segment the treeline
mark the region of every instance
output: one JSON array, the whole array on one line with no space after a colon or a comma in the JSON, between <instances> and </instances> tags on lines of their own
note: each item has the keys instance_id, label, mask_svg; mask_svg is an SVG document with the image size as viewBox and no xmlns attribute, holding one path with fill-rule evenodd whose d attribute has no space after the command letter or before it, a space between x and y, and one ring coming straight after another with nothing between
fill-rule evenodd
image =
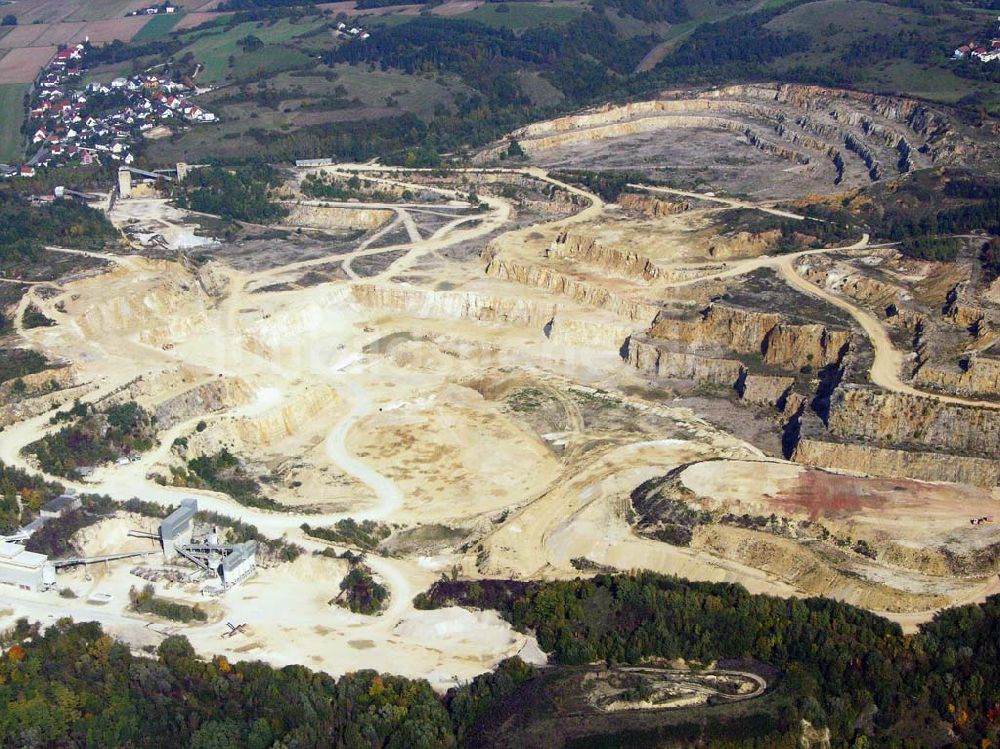
<instances>
[{"instance_id":1,"label":"treeline","mask_svg":"<svg viewBox=\"0 0 1000 749\"><path fill-rule=\"evenodd\" d=\"M0 192L0 269L7 273L12 269L38 260L45 245L56 245L64 247L82 249L99 249L116 237L115 229L102 212L70 200L59 199L33 206L25 197L3 188Z\"/></svg>"},{"instance_id":2,"label":"treeline","mask_svg":"<svg viewBox=\"0 0 1000 749\"><path fill-rule=\"evenodd\" d=\"M45 356L33 350L16 348L17 349L3 349L0 353L0 383L18 379L28 375L44 371L50 365ZM9 326L4 317L0 315L0 332L5 332L4 329Z\"/></svg>"},{"instance_id":3,"label":"treeline","mask_svg":"<svg viewBox=\"0 0 1000 749\"><path fill-rule=\"evenodd\" d=\"M165 599L155 595L155 587L151 584L146 584L141 591L131 587L129 592L130 608L136 612L152 614L172 621L187 622L195 621L202 622L207 621L207 614L198 604L190 605Z\"/></svg>"},{"instance_id":4,"label":"treeline","mask_svg":"<svg viewBox=\"0 0 1000 749\"><path fill-rule=\"evenodd\" d=\"M718 21L699 25L687 39L661 61L654 70L654 75L659 79L669 83L728 80L746 80L767 75L766 64L778 58L809 50L812 40L808 34L800 32L778 32L767 29L765 23L788 9L787 5L781 8L736 15Z\"/></svg>"},{"instance_id":5,"label":"treeline","mask_svg":"<svg viewBox=\"0 0 1000 749\"><path fill-rule=\"evenodd\" d=\"M426 597L425 604L495 607L521 631L534 631L542 648L559 664L580 664L596 662L635 663L651 656L707 662L722 658L755 658L782 670L784 684L795 694L795 709L815 725L830 727L836 747L860 740L872 747L932 746L936 737L953 731L956 747L989 746L1000 728L1000 596L991 597L983 604L945 610L915 636L904 636L898 625L850 605L823 598L785 599L750 594L739 585L691 582L650 573L601 575L590 580L520 584L515 593L504 592L502 581L438 582Z\"/></svg>"},{"instance_id":6,"label":"treeline","mask_svg":"<svg viewBox=\"0 0 1000 749\"><path fill-rule=\"evenodd\" d=\"M28 445L24 450L35 457L44 472L69 478L80 478L82 469L143 452L151 448L155 439L155 418L133 401L114 405L100 412L93 405L76 401L71 409L59 412L50 420L54 423L68 421L68 425Z\"/></svg>"},{"instance_id":7,"label":"treeline","mask_svg":"<svg viewBox=\"0 0 1000 749\"><path fill-rule=\"evenodd\" d=\"M228 495L241 504L251 507L275 510L283 510L285 506L265 496L260 485L256 479L249 475L239 458L224 447L216 453L202 455L189 460L186 469L172 468L172 482L174 486L183 486L208 489Z\"/></svg>"},{"instance_id":8,"label":"treeline","mask_svg":"<svg viewBox=\"0 0 1000 749\"><path fill-rule=\"evenodd\" d=\"M279 172L269 165L261 162L251 162L237 167L212 166L191 171L185 181L175 186L174 199L179 207L195 211L217 215L226 219L266 224L275 222L287 215L287 210L269 197L270 189L281 183Z\"/></svg>"},{"instance_id":9,"label":"treeline","mask_svg":"<svg viewBox=\"0 0 1000 749\"><path fill-rule=\"evenodd\" d=\"M37 476L0 462L0 535L11 533L31 520L42 504L60 495L63 490L62 485L46 481Z\"/></svg>"},{"instance_id":10,"label":"treeline","mask_svg":"<svg viewBox=\"0 0 1000 749\"><path fill-rule=\"evenodd\" d=\"M334 543L354 546L364 551L371 551L391 535L392 530L387 524L368 519L359 522L351 518L346 518L336 522L333 527L312 527L307 523L301 524L301 529L309 536Z\"/></svg>"},{"instance_id":11,"label":"treeline","mask_svg":"<svg viewBox=\"0 0 1000 749\"><path fill-rule=\"evenodd\" d=\"M128 646L110 639L97 623L76 624L62 619L43 632L21 619L4 637L6 651L0 661L0 745L7 747L135 747L145 749L255 749L343 747L347 749L453 749L471 724L495 702L532 676L532 670L515 659L440 699L427 682L361 670L338 679L297 665L277 669L260 662L231 662L220 656L208 662L197 658L184 636L166 637L153 657L135 656Z\"/></svg>"}]
</instances>

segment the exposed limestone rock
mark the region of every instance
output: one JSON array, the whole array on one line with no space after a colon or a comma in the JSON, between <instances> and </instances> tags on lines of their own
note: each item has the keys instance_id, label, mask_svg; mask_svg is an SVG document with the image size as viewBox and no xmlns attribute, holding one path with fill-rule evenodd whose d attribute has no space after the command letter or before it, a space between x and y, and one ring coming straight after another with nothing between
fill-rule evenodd
<instances>
[{"instance_id":1,"label":"exposed limestone rock","mask_svg":"<svg viewBox=\"0 0 1000 749\"><path fill-rule=\"evenodd\" d=\"M938 389L960 395L980 397L1000 396L1000 360L978 357L971 357L961 362L957 367L947 367L937 364L925 363L916 373L915 381L919 386Z\"/></svg>"},{"instance_id":2,"label":"exposed limestone rock","mask_svg":"<svg viewBox=\"0 0 1000 749\"><path fill-rule=\"evenodd\" d=\"M755 375L747 375L744 379L742 384L741 399L749 404L775 406L784 400L794 382L794 378L790 377Z\"/></svg>"},{"instance_id":3,"label":"exposed limestone rock","mask_svg":"<svg viewBox=\"0 0 1000 749\"><path fill-rule=\"evenodd\" d=\"M214 413L251 402L254 394L250 386L243 379L229 378L220 378L192 388L157 405L154 412L159 429L166 430L197 415Z\"/></svg>"},{"instance_id":4,"label":"exposed limestone rock","mask_svg":"<svg viewBox=\"0 0 1000 749\"><path fill-rule=\"evenodd\" d=\"M919 480L954 482L986 487L993 487L1000 483L1000 462L981 458L947 455L939 453L921 452L803 438L799 440L792 456L793 460L805 464L877 477L911 478Z\"/></svg>"},{"instance_id":5,"label":"exposed limestone rock","mask_svg":"<svg viewBox=\"0 0 1000 749\"><path fill-rule=\"evenodd\" d=\"M633 336L628 339L626 358L631 365L643 372L665 378L691 380L698 382L728 387L734 387L744 371L742 363L737 360L710 357L672 351Z\"/></svg>"},{"instance_id":6,"label":"exposed limestone rock","mask_svg":"<svg viewBox=\"0 0 1000 749\"><path fill-rule=\"evenodd\" d=\"M931 398L881 391L861 386L847 385L836 388L831 398L827 426L833 435L870 442L889 443L895 445L911 445L995 458L1000 444L1000 410L989 410L941 402Z\"/></svg>"},{"instance_id":7,"label":"exposed limestone rock","mask_svg":"<svg viewBox=\"0 0 1000 749\"><path fill-rule=\"evenodd\" d=\"M393 218L394 212L388 209L356 208L358 209L331 206L289 204L290 213L284 222L289 225L323 229L354 229L371 230L381 227Z\"/></svg>"},{"instance_id":8,"label":"exposed limestone rock","mask_svg":"<svg viewBox=\"0 0 1000 749\"><path fill-rule=\"evenodd\" d=\"M634 251L606 245L594 237L563 233L558 236L549 249L550 257L568 257L599 267L603 270L621 277L649 281L664 278L667 274L664 269L654 264L651 259Z\"/></svg>"},{"instance_id":9,"label":"exposed limestone rock","mask_svg":"<svg viewBox=\"0 0 1000 749\"><path fill-rule=\"evenodd\" d=\"M540 304L534 301L515 297L500 297L468 291L438 291L401 285L358 284L352 287L353 298L364 306L381 310L405 312L419 317L453 319L468 319L515 324L541 328L551 320L555 312L555 305Z\"/></svg>"},{"instance_id":10,"label":"exposed limestone rock","mask_svg":"<svg viewBox=\"0 0 1000 749\"><path fill-rule=\"evenodd\" d=\"M733 234L719 235L712 238L708 248L709 255L720 260L733 258L758 256L767 253L781 237L782 233L780 229L761 232L751 232L741 231Z\"/></svg>"},{"instance_id":11,"label":"exposed limestone rock","mask_svg":"<svg viewBox=\"0 0 1000 749\"><path fill-rule=\"evenodd\" d=\"M639 302L618 295L601 286L581 281L545 267L521 264L498 256L488 262L485 274L504 280L544 289L569 298L579 303L606 310L620 317L644 323L653 320L659 308L652 304Z\"/></svg>"},{"instance_id":12,"label":"exposed limestone rock","mask_svg":"<svg viewBox=\"0 0 1000 749\"><path fill-rule=\"evenodd\" d=\"M649 218L660 218L690 210L691 204L687 201L673 201L632 193L624 193L618 197L618 204L624 209L637 211L642 215Z\"/></svg>"},{"instance_id":13,"label":"exposed limestone rock","mask_svg":"<svg viewBox=\"0 0 1000 749\"><path fill-rule=\"evenodd\" d=\"M717 304L713 304L703 311L698 320L685 320L659 315L650 330L650 337L686 343L694 347L719 346L740 353L761 353L765 363L797 369L808 365L819 367L840 361L851 341L853 335L848 331L837 331L818 324L791 324L780 314L754 311Z\"/></svg>"}]
</instances>

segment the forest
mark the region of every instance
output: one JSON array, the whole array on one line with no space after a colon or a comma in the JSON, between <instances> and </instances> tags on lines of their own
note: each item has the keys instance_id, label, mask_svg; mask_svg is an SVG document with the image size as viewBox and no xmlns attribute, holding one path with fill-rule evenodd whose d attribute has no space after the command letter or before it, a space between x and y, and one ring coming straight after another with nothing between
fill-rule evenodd
<instances>
[{"instance_id":1,"label":"forest","mask_svg":"<svg viewBox=\"0 0 1000 749\"><path fill-rule=\"evenodd\" d=\"M457 746L471 724L494 703L533 675L532 670L515 659L440 698L427 683L365 670L336 678L295 665L277 669L259 662L231 662L220 656L208 661L197 658L190 644L183 636L168 636L151 655L138 656L103 632L99 624L61 620L43 631L21 619L13 630L3 634L4 655L0 659L0 746L43 749L48 747L240 749L319 749L329 747L389 749L447 749Z\"/></svg>"},{"instance_id":2,"label":"forest","mask_svg":"<svg viewBox=\"0 0 1000 749\"><path fill-rule=\"evenodd\" d=\"M706 662L721 658L752 658L777 667L793 697L789 707L816 726L829 726L837 747L877 746L882 747L933 746L940 736L954 731L957 747L995 746L1000 725L1000 595L984 603L945 610L915 636L904 636L897 625L853 606L824 598L786 599L750 594L740 585L691 582L648 572L560 582L509 583L505 581L439 582L420 600L423 606L462 605L498 609L517 629L535 631L541 646L559 664L636 663L648 657Z\"/></svg>"},{"instance_id":3,"label":"forest","mask_svg":"<svg viewBox=\"0 0 1000 749\"><path fill-rule=\"evenodd\" d=\"M69 421L66 426L28 445L26 451L35 456L42 470L48 473L69 478L79 478L81 469L146 451L154 444L155 436L154 417L133 401L114 405L100 411L91 404L77 402L69 410L57 412L51 422Z\"/></svg>"},{"instance_id":4,"label":"forest","mask_svg":"<svg viewBox=\"0 0 1000 749\"><path fill-rule=\"evenodd\" d=\"M26 269L39 260L45 246L50 244L73 249L99 249L116 238L116 232L104 213L71 200L57 199L36 206L12 190L0 188L0 270L6 275Z\"/></svg>"},{"instance_id":5,"label":"forest","mask_svg":"<svg viewBox=\"0 0 1000 749\"><path fill-rule=\"evenodd\" d=\"M269 165L259 162L249 162L241 166L228 168L212 166L192 171L184 182L176 185L174 189L174 201L179 207L220 216L225 219L265 224L274 222L287 215L287 210L270 199L269 190L280 183L278 171Z\"/></svg>"}]
</instances>

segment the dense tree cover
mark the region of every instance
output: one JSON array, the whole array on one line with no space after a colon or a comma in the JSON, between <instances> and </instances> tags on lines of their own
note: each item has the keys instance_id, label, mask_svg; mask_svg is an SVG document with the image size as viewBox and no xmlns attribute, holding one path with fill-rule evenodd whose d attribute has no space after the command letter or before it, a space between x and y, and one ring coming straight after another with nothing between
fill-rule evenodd
<instances>
[{"instance_id":1,"label":"dense tree cover","mask_svg":"<svg viewBox=\"0 0 1000 749\"><path fill-rule=\"evenodd\" d=\"M348 609L353 612L371 616L379 614L388 601L389 595L389 590L375 579L370 568L360 561L354 561L351 565L347 575L342 579L339 586L340 592L334 600L337 604Z\"/></svg>"},{"instance_id":2,"label":"dense tree cover","mask_svg":"<svg viewBox=\"0 0 1000 749\"><path fill-rule=\"evenodd\" d=\"M188 461L186 470L176 468L172 469L174 485L208 489L229 495L238 502L247 506L278 510L285 509L284 505L265 496L258 481L248 473L239 458L224 447L215 454L198 456Z\"/></svg>"},{"instance_id":3,"label":"dense tree cover","mask_svg":"<svg viewBox=\"0 0 1000 749\"><path fill-rule=\"evenodd\" d=\"M149 56L156 56L163 57L174 53L183 46L183 42L177 39L158 40L139 43L127 43L117 39L107 44L95 45L85 41L84 53L88 66L96 66L123 62Z\"/></svg>"},{"instance_id":4,"label":"dense tree cover","mask_svg":"<svg viewBox=\"0 0 1000 749\"><path fill-rule=\"evenodd\" d=\"M29 304L25 309L22 316L22 322L24 327L28 329L42 327L50 327L56 325L55 321L46 316L35 304Z\"/></svg>"},{"instance_id":5,"label":"dense tree cover","mask_svg":"<svg viewBox=\"0 0 1000 749\"><path fill-rule=\"evenodd\" d=\"M308 536L340 544L351 545L366 551L375 549L379 544L391 535L392 530L387 524L368 519L359 522L351 518L346 518L336 522L333 527L313 527L306 523L302 524L301 528Z\"/></svg>"},{"instance_id":6,"label":"dense tree cover","mask_svg":"<svg viewBox=\"0 0 1000 749\"><path fill-rule=\"evenodd\" d=\"M688 38L658 64L654 72L659 79L671 82L711 81L767 77L764 64L780 57L807 51L811 44L811 36L801 32L777 32L766 28L765 24L784 10L779 8L731 16L715 22L699 25Z\"/></svg>"},{"instance_id":7,"label":"dense tree cover","mask_svg":"<svg viewBox=\"0 0 1000 749\"><path fill-rule=\"evenodd\" d=\"M29 520L42 504L60 495L63 491L62 485L45 481L37 476L0 462L0 534L12 532Z\"/></svg>"},{"instance_id":8,"label":"dense tree cover","mask_svg":"<svg viewBox=\"0 0 1000 749\"><path fill-rule=\"evenodd\" d=\"M44 371L49 365L47 359L41 354L32 349L0 349L0 383Z\"/></svg>"},{"instance_id":9,"label":"dense tree cover","mask_svg":"<svg viewBox=\"0 0 1000 749\"><path fill-rule=\"evenodd\" d=\"M658 181L641 172L612 170L604 171L572 170L553 172L552 176L563 181L579 185L598 195L604 200L610 202L616 202L621 194L629 191L627 185L632 184L656 185Z\"/></svg>"},{"instance_id":10,"label":"dense tree cover","mask_svg":"<svg viewBox=\"0 0 1000 749\"><path fill-rule=\"evenodd\" d=\"M284 747L299 749L449 749L457 745L456 736L497 697L504 695L532 674L519 660L501 664L497 674L486 675L440 699L425 681L361 671L336 679L298 665L277 669L259 662L230 662L221 656L209 661L199 660L185 637L170 636L161 643L154 658L133 655L128 646L114 641L95 623L74 624L64 619L42 632L22 619L4 641L9 647L0 659L0 745L7 747L135 747L139 749L277 749Z\"/></svg>"},{"instance_id":11,"label":"dense tree cover","mask_svg":"<svg viewBox=\"0 0 1000 749\"><path fill-rule=\"evenodd\" d=\"M426 597L431 603L497 607L518 629L535 631L541 645L558 663L579 664L600 661L635 663L648 656L700 660L752 657L779 667L796 695L799 712L831 728L837 746L846 746L867 731L874 747L925 746L931 734L943 727L956 732L958 747L980 746L980 739L996 741L1000 720L1000 596L991 597L985 604L949 609L924 626L918 636L904 636L897 625L858 608L827 599L783 599L750 594L739 585L696 583L650 573L628 575L601 575L591 580L521 584L516 594L503 592L501 581L439 582ZM925 713L935 716L937 723L923 737L910 721Z\"/></svg>"},{"instance_id":12,"label":"dense tree cover","mask_svg":"<svg viewBox=\"0 0 1000 749\"><path fill-rule=\"evenodd\" d=\"M226 219L260 223L272 223L287 215L287 210L269 198L269 190L281 182L279 172L268 164L252 162L236 167L223 167L213 166L192 171L184 182L175 186L174 199L178 206L196 211L218 215Z\"/></svg>"},{"instance_id":13,"label":"dense tree cover","mask_svg":"<svg viewBox=\"0 0 1000 749\"><path fill-rule=\"evenodd\" d=\"M1000 238L995 237L983 244L980 253L979 259L985 275L987 282L991 282L1000 276Z\"/></svg>"},{"instance_id":14,"label":"dense tree cover","mask_svg":"<svg viewBox=\"0 0 1000 749\"><path fill-rule=\"evenodd\" d=\"M132 610L142 613L149 613L173 621L186 622L197 621L202 622L207 621L207 614L198 604L190 605L165 599L155 595L155 587L151 584L147 584L140 590L132 587L129 592L130 606Z\"/></svg>"},{"instance_id":15,"label":"dense tree cover","mask_svg":"<svg viewBox=\"0 0 1000 749\"><path fill-rule=\"evenodd\" d=\"M77 401L69 411L58 412L51 421L70 421L68 425L28 445L24 451L34 455L43 471L68 478L80 478L80 468L97 465L146 451L153 445L155 438L154 417L133 402L114 405L100 412L92 405Z\"/></svg>"},{"instance_id":16,"label":"dense tree cover","mask_svg":"<svg viewBox=\"0 0 1000 749\"><path fill-rule=\"evenodd\" d=\"M341 201L355 199L378 202L393 202L407 198L408 192L401 196L389 191L367 188L357 174L345 179L318 173L308 173L304 179L301 186L302 194L311 198L322 198Z\"/></svg>"},{"instance_id":17,"label":"dense tree cover","mask_svg":"<svg viewBox=\"0 0 1000 749\"><path fill-rule=\"evenodd\" d=\"M22 267L38 261L45 245L56 245L70 248L89 249L99 249L116 237L114 228L102 212L70 200L58 199L35 206L20 195L4 188L0 193L0 269L7 273L12 269Z\"/></svg>"},{"instance_id":18,"label":"dense tree cover","mask_svg":"<svg viewBox=\"0 0 1000 749\"><path fill-rule=\"evenodd\" d=\"M956 258L962 246L961 239L947 237L917 237L904 240L899 247L901 254L918 259L945 262L951 262Z\"/></svg>"}]
</instances>

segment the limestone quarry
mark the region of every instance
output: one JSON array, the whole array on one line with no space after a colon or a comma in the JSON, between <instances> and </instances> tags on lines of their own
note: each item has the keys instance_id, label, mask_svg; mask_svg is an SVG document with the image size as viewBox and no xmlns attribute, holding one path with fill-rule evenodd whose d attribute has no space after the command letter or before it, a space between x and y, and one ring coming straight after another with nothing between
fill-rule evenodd
<instances>
[{"instance_id":1,"label":"limestone quarry","mask_svg":"<svg viewBox=\"0 0 1000 749\"><path fill-rule=\"evenodd\" d=\"M274 563L212 605L210 620L183 627L198 649L345 672L366 666L427 678L442 688L516 653L537 659L537 645L495 616L454 609L417 611L411 598L443 574L463 577L560 578L601 570L645 568L694 579L737 582L758 593L839 598L914 626L941 608L998 592L1000 357L994 346L1000 308L988 285L962 265L913 260L862 232L841 241L782 246L789 232L734 225L734 215L790 222L803 237L819 231L795 201L965 160L973 147L960 124L923 102L805 87L759 85L680 93L527 126L479 153L473 166L435 171L342 163L289 170L279 196L291 209L279 237L209 238L192 216L155 198L120 199L109 215L133 240L131 252L99 254L107 268L83 278L28 288L13 319L35 304L55 325L16 329L16 345L41 351L54 365L16 393L4 386L0 461L38 472L26 446L56 429L51 414L78 399L98 407L134 401L155 416L156 445L129 460L94 466L85 478L53 478L78 491L173 506L192 495L205 510L253 524L262 535L300 544L308 553L291 563ZM5 618L85 613L139 645L177 629L126 612L129 568L113 567L60 578L77 599L17 593ZM365 557L391 598L379 616L367 616L330 605L347 564L324 553L350 546L305 534L347 519L384 523L390 531ZM242 504L219 488L185 482L192 461L225 449L270 503ZM399 202L307 200L299 190L306 172L356 177ZM127 530L148 530L149 518L120 515L76 539L89 554L138 543ZM624 167L649 175L608 200L570 172ZM220 639L224 621L249 622L246 636ZM514 139L527 161L496 161ZM170 596L197 602L199 591L177 584ZM162 213L158 240L141 229ZM672 187L655 171L662 166L679 179ZM685 181L700 166L703 183Z\"/></svg>"}]
</instances>

